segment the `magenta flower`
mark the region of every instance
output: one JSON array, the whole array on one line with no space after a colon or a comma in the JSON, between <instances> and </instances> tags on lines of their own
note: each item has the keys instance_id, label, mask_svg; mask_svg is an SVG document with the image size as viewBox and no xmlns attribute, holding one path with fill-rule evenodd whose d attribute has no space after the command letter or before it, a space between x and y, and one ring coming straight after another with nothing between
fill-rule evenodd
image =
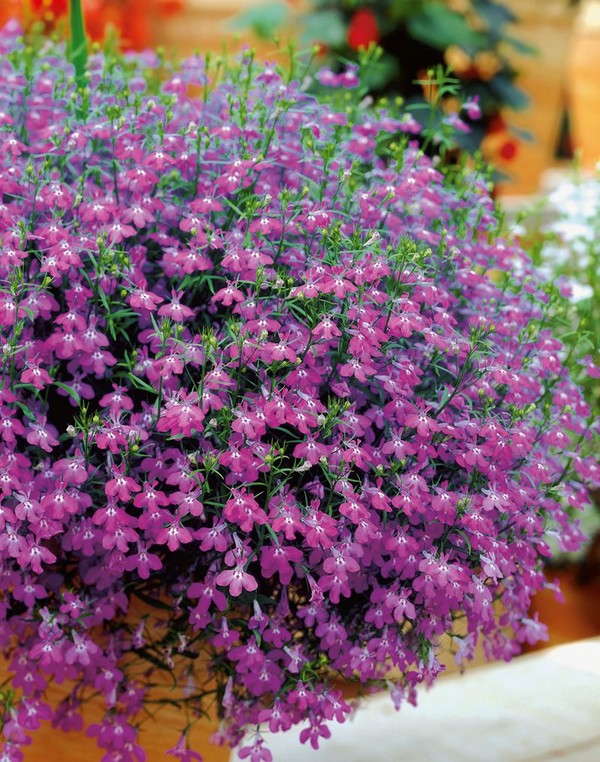
<instances>
[{"instance_id":1,"label":"magenta flower","mask_svg":"<svg viewBox=\"0 0 600 762\"><path fill-rule=\"evenodd\" d=\"M223 587L228 587L230 596L238 597L244 590L251 592L257 589L258 584L255 578L244 570L243 566L238 565L231 569L222 571L215 579L215 583Z\"/></svg>"},{"instance_id":2,"label":"magenta flower","mask_svg":"<svg viewBox=\"0 0 600 762\"><path fill-rule=\"evenodd\" d=\"M65 660L67 664L72 664L79 663L83 665L87 665L91 663L91 659L94 654L98 652L98 646L89 639L85 637L81 637L75 630L72 634L73 644L65 651Z\"/></svg>"},{"instance_id":3,"label":"magenta flower","mask_svg":"<svg viewBox=\"0 0 600 762\"><path fill-rule=\"evenodd\" d=\"M183 291L177 292L173 291L171 300L168 304L164 305L158 309L158 316L167 316L176 322L181 322L194 316L194 311L185 305L181 304L180 300L183 295Z\"/></svg>"},{"instance_id":4,"label":"magenta flower","mask_svg":"<svg viewBox=\"0 0 600 762\"><path fill-rule=\"evenodd\" d=\"M123 502L127 502L131 499L131 494L137 492L141 491L141 488L133 478L124 475L125 467L121 467L112 469L113 478L107 481L104 490L106 495L110 497L116 497Z\"/></svg>"},{"instance_id":5,"label":"magenta flower","mask_svg":"<svg viewBox=\"0 0 600 762\"><path fill-rule=\"evenodd\" d=\"M546 632L529 610L534 593L546 586L543 570L551 536L564 548L576 549L584 537L574 517L600 475L593 453L599 431L552 330L559 297L497 223L485 177L437 164L423 154L421 129L413 117L346 99L335 89L357 86L357 70L319 73L331 90L322 103L272 63L262 68L251 55L207 72L197 55L176 70L150 51L121 60L89 52L89 93L76 92L72 68L55 42L24 48L17 27L9 24L0 37L0 299L0 639L11 656L1 755L15 760L43 717L64 730L84 726L81 700L94 694L105 712L89 729L107 760L144 760L137 727L157 684L168 680L190 726L220 700L218 742L236 746L251 727L241 758L265 762L271 758L259 724L276 733L308 720L301 739L316 747L351 711L330 681L356 676L368 687L389 684L394 705L415 701L417 686L439 675L440 636L447 633L458 664L471 658L478 644L492 657L509 658ZM186 728L169 755L198 760ZM42 700L53 681L71 688L59 707ZM472 119L478 104L466 103L462 112ZM599 375L588 357L580 370Z\"/></svg>"},{"instance_id":6,"label":"magenta flower","mask_svg":"<svg viewBox=\"0 0 600 762\"><path fill-rule=\"evenodd\" d=\"M45 369L39 367L39 365L34 363L29 363L25 370L21 374L20 379L22 383L29 383L39 390L43 389L45 385L52 383L52 379Z\"/></svg>"},{"instance_id":7,"label":"magenta flower","mask_svg":"<svg viewBox=\"0 0 600 762\"><path fill-rule=\"evenodd\" d=\"M181 525L179 521L174 521L161 529L157 534L155 541L158 546L167 543L169 550L173 551L179 549L180 545L188 543L192 541L192 535L188 529Z\"/></svg>"},{"instance_id":8,"label":"magenta flower","mask_svg":"<svg viewBox=\"0 0 600 762\"><path fill-rule=\"evenodd\" d=\"M203 758L200 754L190 749L187 745L187 735L182 734L174 747L172 747L165 752L168 755L174 756L181 762L192 762L195 760L202 762Z\"/></svg>"}]
</instances>

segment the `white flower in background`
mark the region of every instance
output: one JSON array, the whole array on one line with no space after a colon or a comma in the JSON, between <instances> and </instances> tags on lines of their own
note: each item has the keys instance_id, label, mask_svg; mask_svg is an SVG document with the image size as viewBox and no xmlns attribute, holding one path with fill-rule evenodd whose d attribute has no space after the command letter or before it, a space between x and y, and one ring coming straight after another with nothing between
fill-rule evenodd
<instances>
[{"instance_id":1,"label":"white flower in background","mask_svg":"<svg viewBox=\"0 0 600 762\"><path fill-rule=\"evenodd\" d=\"M577 302L583 301L592 297L594 293L593 289L590 285L578 283L577 281L572 281L570 284L572 289L572 293L571 297L572 301Z\"/></svg>"},{"instance_id":2,"label":"white flower in background","mask_svg":"<svg viewBox=\"0 0 600 762\"><path fill-rule=\"evenodd\" d=\"M542 235L542 243L537 261L539 270L545 278L554 282L571 303L571 324L566 327L565 348L579 365L588 369L583 379L587 401L600 416L600 372L596 369L600 362L600 162L596 168L595 176L584 179L561 182L549 195L544 206L537 210L537 233ZM600 532L600 510L589 506L581 515L583 530L591 537ZM526 235L531 233L531 228L525 227ZM535 211L529 220L536 219ZM550 543L556 552L556 543ZM540 210L543 222L540 226Z\"/></svg>"},{"instance_id":3,"label":"white flower in background","mask_svg":"<svg viewBox=\"0 0 600 762\"><path fill-rule=\"evenodd\" d=\"M541 271L552 279L562 276L566 277L572 292L571 298L575 303L593 298L595 291L595 285L600 278L600 162L597 176L579 181L568 180L557 186L548 197L545 215L547 221L540 231L549 237L541 251Z\"/></svg>"}]
</instances>

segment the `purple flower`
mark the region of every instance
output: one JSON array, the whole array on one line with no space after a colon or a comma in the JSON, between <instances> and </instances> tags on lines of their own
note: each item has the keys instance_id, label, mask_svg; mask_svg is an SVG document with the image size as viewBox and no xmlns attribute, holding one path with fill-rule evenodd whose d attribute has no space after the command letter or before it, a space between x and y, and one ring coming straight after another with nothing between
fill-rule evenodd
<instances>
[{"instance_id":1,"label":"purple flower","mask_svg":"<svg viewBox=\"0 0 600 762\"><path fill-rule=\"evenodd\" d=\"M243 590L251 592L257 589L258 583L254 577L244 570L243 566L238 565L231 569L222 571L215 579L215 583L221 586L229 588L229 594L234 597L239 596Z\"/></svg>"},{"instance_id":2,"label":"purple flower","mask_svg":"<svg viewBox=\"0 0 600 762\"><path fill-rule=\"evenodd\" d=\"M587 484L600 484L600 467L586 452L598 438L580 390L562 363L562 346L550 331L557 302L527 257L499 228L484 177L438 167L419 149L419 127L409 115L387 113L342 97L343 114L335 105L340 89L359 85L356 70L318 75L330 89L320 102L270 64L263 68L249 57L214 70L196 57L179 70L161 62L161 85L144 80L159 59L131 56L123 64L91 54L83 120L70 65L54 42L26 51L9 27L0 36L0 280L0 640L13 656L9 667L14 697L5 714L5 756L15 759L42 717L65 729L80 728L82 698L98 694L105 714L89 728L108 760L144 760L136 729L154 685L169 676L190 724L221 700L218 741L234 745L261 723L275 733L307 720L301 739L316 747L351 710L329 682L358 675L365 684L382 685L391 671L398 677L390 689L394 703L414 702L418 683L433 683L440 671L440 635L448 632L457 663L468 661L480 641L489 656L510 658L521 644L545 637L544 626L529 614L532 596L546 585L542 569L552 535L563 548L576 548L584 537L572 515L587 499ZM41 698L52 680L73 686L63 705L46 707ZM264 737L256 732L239 754L263 762L271 758ZM186 728L169 755L198 760ZM476 118L475 102L464 105L468 118ZM583 362L591 376L599 373L588 357Z\"/></svg>"}]
</instances>

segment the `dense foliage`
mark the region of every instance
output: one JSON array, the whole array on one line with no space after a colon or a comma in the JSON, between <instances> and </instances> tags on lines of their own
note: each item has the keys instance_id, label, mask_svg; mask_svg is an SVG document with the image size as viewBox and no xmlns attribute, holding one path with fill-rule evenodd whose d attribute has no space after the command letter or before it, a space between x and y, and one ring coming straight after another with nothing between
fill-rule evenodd
<instances>
[{"instance_id":1,"label":"dense foliage","mask_svg":"<svg viewBox=\"0 0 600 762\"><path fill-rule=\"evenodd\" d=\"M549 331L556 290L540 283L524 252L500 233L484 180L460 171L446 178L412 141L413 120L365 110L353 98L345 111L315 101L295 79L248 57L238 65L208 67L197 57L168 72L151 54L124 59L91 55L89 89L81 101L62 50L51 44L35 52L11 25L0 35L0 328L0 649L9 656L12 688L3 692L3 762L21 759L20 746L45 717L64 730L81 726L80 705L95 693L106 703L105 719L90 729L110 761L145 759L135 727L151 684L172 671L184 706L181 742L170 752L185 760L199 757L185 748L188 728L216 697L223 722L217 740L238 744L249 725L279 731L307 718L301 739L316 745L350 710L330 680L337 675L383 686L388 681L396 706L438 675L441 638L446 635L458 662L468 660L480 639L490 656L509 658L545 632L530 610L531 596L545 584L542 569L550 532L566 547L577 547L581 536L564 507L586 502L582 479L599 479L596 463L580 456L579 441L588 434L587 407L560 359L561 347ZM241 753L254 761L271 758L258 730ZM46 704L45 688L57 680L72 688L59 707ZM324 72L324 82L352 89L358 76Z\"/></svg>"}]
</instances>

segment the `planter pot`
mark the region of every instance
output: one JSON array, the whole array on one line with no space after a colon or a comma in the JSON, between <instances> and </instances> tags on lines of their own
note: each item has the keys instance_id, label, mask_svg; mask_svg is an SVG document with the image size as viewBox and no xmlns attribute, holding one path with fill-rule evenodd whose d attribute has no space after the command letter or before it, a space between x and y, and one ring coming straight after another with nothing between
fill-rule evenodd
<instances>
[{"instance_id":1,"label":"planter pot","mask_svg":"<svg viewBox=\"0 0 600 762\"><path fill-rule=\"evenodd\" d=\"M515 160L499 161L497 167L511 178L500 186L502 195L524 195L538 192L541 175L551 166L556 164L555 154L559 138L562 118L567 99L567 75L565 70L570 47L571 35L574 14L573 5L566 0L508 0L506 4L513 10L518 20L514 28L514 37L532 46L536 51L535 55L524 55L511 51L510 58L518 72L517 83L531 98L531 106L523 111L507 113L510 124L531 134L531 142L521 142Z\"/></svg>"},{"instance_id":2,"label":"planter pot","mask_svg":"<svg viewBox=\"0 0 600 762\"><path fill-rule=\"evenodd\" d=\"M600 158L600 100L598 96L598 83L600 76L600 58L598 54L600 47L600 2L593 0L582 5L575 24L569 61L569 93L571 108L572 131L575 147L581 151L581 163L585 167L591 170Z\"/></svg>"}]
</instances>

